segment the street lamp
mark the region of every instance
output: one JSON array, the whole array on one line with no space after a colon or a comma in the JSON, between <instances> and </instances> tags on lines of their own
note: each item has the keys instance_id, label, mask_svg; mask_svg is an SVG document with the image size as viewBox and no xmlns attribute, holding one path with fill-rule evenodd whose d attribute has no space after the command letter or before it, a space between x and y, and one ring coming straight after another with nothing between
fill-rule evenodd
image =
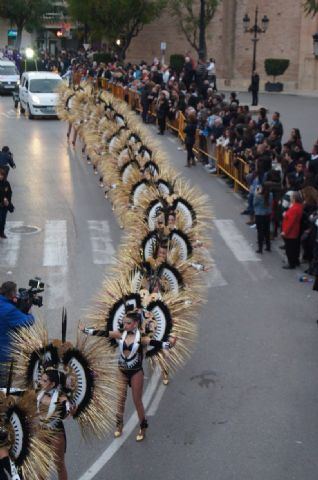
<instances>
[{"instance_id":1,"label":"street lamp","mask_svg":"<svg viewBox=\"0 0 318 480\"><path fill-rule=\"evenodd\" d=\"M313 38L313 42L314 54L317 59L318 57L318 32L316 33L312 36Z\"/></svg>"},{"instance_id":2,"label":"street lamp","mask_svg":"<svg viewBox=\"0 0 318 480\"><path fill-rule=\"evenodd\" d=\"M34 58L35 54L34 50L31 48L29 47L25 49L25 57L24 61L25 67L25 71L27 71L27 60L32 60ZM38 69L37 62L35 59L35 65L37 71Z\"/></svg>"},{"instance_id":3,"label":"street lamp","mask_svg":"<svg viewBox=\"0 0 318 480\"><path fill-rule=\"evenodd\" d=\"M27 49L26 47L25 54L26 58L29 60L31 60L34 56L34 51L33 49L28 47Z\"/></svg>"},{"instance_id":4,"label":"street lamp","mask_svg":"<svg viewBox=\"0 0 318 480\"><path fill-rule=\"evenodd\" d=\"M261 27L258 23L258 7L256 7L255 12L255 16L254 25L250 27L250 18L246 12L245 16L243 18L244 33L253 33L252 41L253 43L253 55L252 70L252 74L256 69L256 50L258 39L259 41L258 35L267 31L268 26L269 22L269 18L265 15L263 17L261 21Z\"/></svg>"}]
</instances>

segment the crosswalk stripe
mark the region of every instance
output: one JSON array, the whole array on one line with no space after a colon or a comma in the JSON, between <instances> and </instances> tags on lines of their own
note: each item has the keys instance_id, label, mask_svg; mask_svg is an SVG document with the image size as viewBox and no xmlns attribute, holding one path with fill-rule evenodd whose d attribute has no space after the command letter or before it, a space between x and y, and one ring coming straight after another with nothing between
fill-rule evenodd
<instances>
[{"instance_id":1,"label":"crosswalk stripe","mask_svg":"<svg viewBox=\"0 0 318 480\"><path fill-rule=\"evenodd\" d=\"M56 266L48 268L47 272L45 275L46 288L45 293L45 304L48 309L53 309L60 308L71 300L68 285L68 271L67 266Z\"/></svg>"},{"instance_id":2,"label":"crosswalk stripe","mask_svg":"<svg viewBox=\"0 0 318 480\"><path fill-rule=\"evenodd\" d=\"M90 234L90 238L92 249L93 263L99 265L106 265L114 263L115 249L112 243L110 232L110 228L109 223L105 220L101 221L93 220L88 220L88 226Z\"/></svg>"},{"instance_id":3,"label":"crosswalk stripe","mask_svg":"<svg viewBox=\"0 0 318 480\"><path fill-rule=\"evenodd\" d=\"M216 287L225 286L229 284L224 278L221 272L216 265L210 251L205 247L201 247L203 256L206 260L206 264L209 268L209 270L205 272L202 272L202 277L206 284L207 288L212 288Z\"/></svg>"},{"instance_id":4,"label":"crosswalk stripe","mask_svg":"<svg viewBox=\"0 0 318 480\"><path fill-rule=\"evenodd\" d=\"M19 227L23 226L23 221L6 221L6 230L7 240L1 241L0 244L0 267L14 267L17 263L19 255L21 239L21 234L15 233L11 233L10 229L15 227Z\"/></svg>"},{"instance_id":5,"label":"crosswalk stripe","mask_svg":"<svg viewBox=\"0 0 318 480\"><path fill-rule=\"evenodd\" d=\"M43 258L43 266L67 266L67 225L66 220L47 220L45 227L44 247Z\"/></svg>"},{"instance_id":6,"label":"crosswalk stripe","mask_svg":"<svg viewBox=\"0 0 318 480\"><path fill-rule=\"evenodd\" d=\"M214 223L220 235L228 247L232 252L238 261L243 262L260 262L261 260L255 253L239 230L236 226L233 220L227 219L215 219Z\"/></svg>"},{"instance_id":7,"label":"crosswalk stripe","mask_svg":"<svg viewBox=\"0 0 318 480\"><path fill-rule=\"evenodd\" d=\"M211 269L207 273L205 278L207 278L207 286L208 288L212 288L224 286L228 285L228 283L224 278L217 266L214 263Z\"/></svg>"}]
</instances>

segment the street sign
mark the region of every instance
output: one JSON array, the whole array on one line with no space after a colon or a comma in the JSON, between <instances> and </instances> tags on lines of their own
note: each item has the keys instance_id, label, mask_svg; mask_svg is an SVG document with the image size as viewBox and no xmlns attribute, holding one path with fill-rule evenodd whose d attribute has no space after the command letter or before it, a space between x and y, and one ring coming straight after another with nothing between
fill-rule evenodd
<instances>
[{"instance_id":1,"label":"street sign","mask_svg":"<svg viewBox=\"0 0 318 480\"><path fill-rule=\"evenodd\" d=\"M166 45L167 47L166 42L161 42L160 46L160 50L163 51L167 50L166 49Z\"/></svg>"}]
</instances>

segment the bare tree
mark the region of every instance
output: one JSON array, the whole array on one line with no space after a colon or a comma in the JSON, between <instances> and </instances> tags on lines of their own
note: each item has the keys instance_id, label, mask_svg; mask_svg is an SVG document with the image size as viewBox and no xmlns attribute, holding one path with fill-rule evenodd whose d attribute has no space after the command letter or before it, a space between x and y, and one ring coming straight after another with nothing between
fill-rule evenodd
<instances>
[{"instance_id":1,"label":"bare tree","mask_svg":"<svg viewBox=\"0 0 318 480\"><path fill-rule=\"evenodd\" d=\"M206 32L207 28L214 16L218 6L221 2L221 0L201 0L197 1L191 0L170 0L169 5L172 15L178 18L180 28L189 43L198 54L199 58L205 60L207 55L206 36Z\"/></svg>"},{"instance_id":2,"label":"bare tree","mask_svg":"<svg viewBox=\"0 0 318 480\"><path fill-rule=\"evenodd\" d=\"M318 11L318 1L316 0L305 0L304 4L304 9L307 15L310 15L310 13L313 17Z\"/></svg>"}]
</instances>

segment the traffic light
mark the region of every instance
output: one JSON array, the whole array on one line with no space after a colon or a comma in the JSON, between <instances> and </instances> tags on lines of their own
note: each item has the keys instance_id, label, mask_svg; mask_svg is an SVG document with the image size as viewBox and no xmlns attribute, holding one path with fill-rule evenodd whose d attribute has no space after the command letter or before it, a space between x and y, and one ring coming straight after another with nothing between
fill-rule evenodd
<instances>
[{"instance_id":1,"label":"traffic light","mask_svg":"<svg viewBox=\"0 0 318 480\"><path fill-rule=\"evenodd\" d=\"M63 37L63 32L60 30L59 29L56 33L56 36L59 38Z\"/></svg>"}]
</instances>

